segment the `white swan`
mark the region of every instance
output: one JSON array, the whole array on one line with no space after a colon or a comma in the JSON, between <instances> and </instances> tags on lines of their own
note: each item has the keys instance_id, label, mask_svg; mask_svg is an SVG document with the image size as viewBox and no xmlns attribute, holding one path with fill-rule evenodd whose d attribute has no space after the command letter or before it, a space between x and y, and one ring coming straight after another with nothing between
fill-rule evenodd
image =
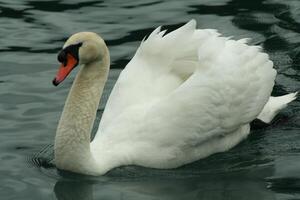
<instances>
[{"instance_id":1,"label":"white swan","mask_svg":"<svg viewBox=\"0 0 300 200\"><path fill-rule=\"evenodd\" d=\"M72 35L66 42L58 57L62 64L53 83L58 86L77 64L81 65L68 96L58 127L55 140L55 162L58 168L84 174L95 175L101 175L115 167L123 165L138 165L155 168L174 168L197 160L218 152L226 151L237 144L249 135L249 123L259 115L262 120L269 122L279 110L295 98L296 92L280 98L271 97L271 103L267 103L273 87L276 73L267 54L261 52L259 47L247 45L245 39L236 41L221 36L216 31L207 29L203 30L196 29L195 19L165 36L165 31L160 31L160 27L154 30L147 40L143 41L135 55L120 75L107 103L97 134L92 142L90 136L91 131L102 92L109 70L109 53L104 41L97 34L89 32L83 32Z\"/></svg>"}]
</instances>

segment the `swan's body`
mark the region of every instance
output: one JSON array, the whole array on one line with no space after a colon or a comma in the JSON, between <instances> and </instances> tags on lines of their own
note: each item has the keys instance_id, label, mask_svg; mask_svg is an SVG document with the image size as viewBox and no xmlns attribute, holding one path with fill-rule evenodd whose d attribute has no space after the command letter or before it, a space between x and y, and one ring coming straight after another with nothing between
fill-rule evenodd
<instances>
[{"instance_id":1,"label":"swan's body","mask_svg":"<svg viewBox=\"0 0 300 200\"><path fill-rule=\"evenodd\" d=\"M72 36L66 43L64 47L79 44L79 62L82 66L74 82L68 97L58 128L55 143L55 162L59 168L75 172L93 175L100 175L117 166L132 164L156 168L174 168L197 160L218 152L226 151L237 144L249 135L249 123L258 116L270 118L282 107L294 99L294 93L274 106L268 106L262 111L269 99L274 83L276 72L267 54L261 52L259 47L246 45L246 40L235 41L220 36L215 30L195 30L196 23L192 20L184 26L166 35L158 28L141 44L136 54L120 75L107 103L99 128L94 140L90 143L90 134L103 88L106 80L109 68L109 54L105 44L101 38L93 33L79 33Z\"/></svg>"}]
</instances>

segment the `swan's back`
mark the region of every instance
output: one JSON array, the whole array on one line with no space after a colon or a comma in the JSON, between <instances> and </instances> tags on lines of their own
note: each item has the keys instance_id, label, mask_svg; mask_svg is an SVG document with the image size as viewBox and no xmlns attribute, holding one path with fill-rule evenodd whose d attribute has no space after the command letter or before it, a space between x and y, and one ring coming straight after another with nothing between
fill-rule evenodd
<instances>
[{"instance_id":1,"label":"swan's back","mask_svg":"<svg viewBox=\"0 0 300 200\"><path fill-rule=\"evenodd\" d=\"M267 54L261 52L259 47L246 45L246 40L235 41L221 36L215 30L197 30L195 21L193 20L182 27L164 36L164 31L160 32L160 28L153 31L147 40L143 41L133 58L120 75L107 103L94 144L95 148L104 144L105 140L113 141L120 148L127 146L124 154L128 157L132 156L131 163L155 167L175 167L198 159L219 151L223 151L235 145L249 133L249 123L259 115L270 96L274 83L276 72L273 68L273 64L269 59Z\"/></svg>"}]
</instances>

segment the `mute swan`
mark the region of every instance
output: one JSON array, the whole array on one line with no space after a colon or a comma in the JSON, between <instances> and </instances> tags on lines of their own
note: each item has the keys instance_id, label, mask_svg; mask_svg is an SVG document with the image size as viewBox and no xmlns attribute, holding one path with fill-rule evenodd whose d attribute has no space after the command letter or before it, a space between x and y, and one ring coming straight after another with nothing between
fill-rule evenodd
<instances>
[{"instance_id":1,"label":"mute swan","mask_svg":"<svg viewBox=\"0 0 300 200\"><path fill-rule=\"evenodd\" d=\"M124 165L137 165L155 168L175 168L208 156L214 153L226 151L245 139L249 133L249 123L258 117L266 122L270 122L277 112L296 98L296 92L282 97L270 97L274 82L276 72L267 54L261 52L259 47L246 45L246 38L236 41L222 36L214 30L207 29L201 30L196 28L195 19L174 31L165 35L165 31L160 31L160 27L154 30L147 39L142 42L135 55L120 75L111 93L101 120L97 134L92 142L90 136L100 98L108 75L110 62L109 52L105 43L97 34L90 32L83 32L74 34L67 40L58 56L58 60L62 63L52 84L57 85L62 82L75 66L81 66L68 95L59 123L55 139L55 163L58 168L88 175L102 175L113 168Z\"/></svg>"}]
</instances>

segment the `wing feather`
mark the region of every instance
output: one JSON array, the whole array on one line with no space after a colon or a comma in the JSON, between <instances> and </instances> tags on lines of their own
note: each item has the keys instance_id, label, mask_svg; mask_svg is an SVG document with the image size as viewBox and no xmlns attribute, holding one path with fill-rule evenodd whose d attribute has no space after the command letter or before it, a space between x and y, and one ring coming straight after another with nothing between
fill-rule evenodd
<instances>
[{"instance_id":1,"label":"wing feather","mask_svg":"<svg viewBox=\"0 0 300 200\"><path fill-rule=\"evenodd\" d=\"M193 20L182 27L168 34L158 28L151 33L147 40L143 41L133 58L122 72L111 94L101 121L99 132L104 132L107 127L114 125L114 119L123 114L132 107L139 105L145 105L144 113L141 118L140 133L146 135L151 133L153 144L162 144L157 141L165 141L178 144L173 147L181 147L203 142L209 138L228 134L240 129L254 119L261 112L271 93L274 83L276 72L267 54L261 52L261 48L247 45L247 39L235 41L229 38L221 37L219 33L211 29L196 30L196 22ZM172 139L166 139L172 135Z\"/></svg>"}]
</instances>

